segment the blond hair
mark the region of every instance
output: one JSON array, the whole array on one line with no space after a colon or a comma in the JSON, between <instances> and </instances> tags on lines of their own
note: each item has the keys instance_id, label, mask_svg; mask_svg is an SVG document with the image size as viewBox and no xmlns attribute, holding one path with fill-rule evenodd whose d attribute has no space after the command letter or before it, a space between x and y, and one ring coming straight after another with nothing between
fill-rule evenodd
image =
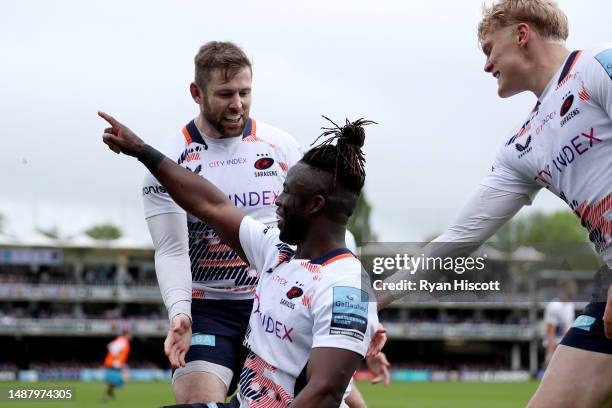
<instances>
[{"instance_id":1,"label":"blond hair","mask_svg":"<svg viewBox=\"0 0 612 408\"><path fill-rule=\"evenodd\" d=\"M483 5L483 17L478 27L478 39L481 44L484 36L498 29L520 23L527 23L541 35L544 39L556 41L565 41L569 34L568 19L564 12L560 9L555 1L549 0L498 0L489 6Z\"/></svg>"}]
</instances>

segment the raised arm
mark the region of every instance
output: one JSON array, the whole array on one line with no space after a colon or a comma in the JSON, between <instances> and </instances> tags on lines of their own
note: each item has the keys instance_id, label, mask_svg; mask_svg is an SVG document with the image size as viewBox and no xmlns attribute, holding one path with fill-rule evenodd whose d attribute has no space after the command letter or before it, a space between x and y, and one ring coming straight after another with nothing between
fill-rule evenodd
<instances>
[{"instance_id":1,"label":"raised arm","mask_svg":"<svg viewBox=\"0 0 612 408\"><path fill-rule=\"evenodd\" d=\"M455 222L441 235L423 249L425 257L453 257L467 255L474 251L496 232L525 205L529 204L531 200L528 195L500 190L495 188L480 185L468 200L460 212ZM378 309L386 308L390 303L409 293L404 291L395 293L388 291L377 293ZM399 271L387 279L386 282L395 282L405 279L410 280L414 276L408 271Z\"/></svg>"},{"instance_id":2,"label":"raised arm","mask_svg":"<svg viewBox=\"0 0 612 408\"><path fill-rule=\"evenodd\" d=\"M239 228L244 214L229 201L223 192L210 182L175 163L147 144L128 128L109 115L103 112L98 112L99 116L106 120L112 126L104 130L103 140L115 153L122 153L135 157L144 164L155 177L166 189L175 202L184 209L202 220L214 229L225 243L234 249L242 259L248 262L240 243L239 236Z\"/></svg>"}]
</instances>

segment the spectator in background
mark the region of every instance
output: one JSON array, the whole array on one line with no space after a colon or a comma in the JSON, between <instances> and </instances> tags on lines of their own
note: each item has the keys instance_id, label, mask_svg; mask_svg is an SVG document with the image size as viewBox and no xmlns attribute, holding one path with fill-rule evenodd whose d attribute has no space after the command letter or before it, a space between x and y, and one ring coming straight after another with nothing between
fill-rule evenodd
<instances>
[{"instance_id":1,"label":"spectator in background","mask_svg":"<svg viewBox=\"0 0 612 408\"><path fill-rule=\"evenodd\" d=\"M546 368L557 346L565 334L571 326L575 318L575 306L572 300L576 293L577 288L576 283L573 279L566 278L559 281L557 289L559 295L546 305L544 316L544 332L543 343L546 353L544 364L544 368Z\"/></svg>"}]
</instances>

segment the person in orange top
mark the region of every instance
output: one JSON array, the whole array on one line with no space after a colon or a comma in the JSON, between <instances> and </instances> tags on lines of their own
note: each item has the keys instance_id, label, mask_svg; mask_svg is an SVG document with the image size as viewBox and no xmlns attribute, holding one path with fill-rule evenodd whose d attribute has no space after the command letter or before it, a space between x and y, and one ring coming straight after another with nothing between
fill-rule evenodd
<instances>
[{"instance_id":1,"label":"person in orange top","mask_svg":"<svg viewBox=\"0 0 612 408\"><path fill-rule=\"evenodd\" d=\"M104 367L106 368L105 379L107 386L102 397L102 402L106 401L110 397L114 397L114 387L118 388L124 386L123 374L123 370L126 364L130 350L130 341L132 336L128 328L124 328L121 335L116 338L107 345L107 353L104 362Z\"/></svg>"}]
</instances>

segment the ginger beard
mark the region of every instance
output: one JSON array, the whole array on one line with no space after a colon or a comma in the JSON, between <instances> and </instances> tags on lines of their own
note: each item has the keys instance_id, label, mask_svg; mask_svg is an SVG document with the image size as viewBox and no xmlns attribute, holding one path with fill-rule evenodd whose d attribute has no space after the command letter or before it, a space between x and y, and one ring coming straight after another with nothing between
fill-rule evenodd
<instances>
[{"instance_id":1,"label":"ginger beard","mask_svg":"<svg viewBox=\"0 0 612 408\"><path fill-rule=\"evenodd\" d=\"M217 111L208 103L208 98L203 98L203 108L202 112L205 120L220 134L224 137L235 137L241 135L246 124L246 120L248 117L248 110L241 110L230 108ZM233 118L237 118L237 120L232 120Z\"/></svg>"}]
</instances>

